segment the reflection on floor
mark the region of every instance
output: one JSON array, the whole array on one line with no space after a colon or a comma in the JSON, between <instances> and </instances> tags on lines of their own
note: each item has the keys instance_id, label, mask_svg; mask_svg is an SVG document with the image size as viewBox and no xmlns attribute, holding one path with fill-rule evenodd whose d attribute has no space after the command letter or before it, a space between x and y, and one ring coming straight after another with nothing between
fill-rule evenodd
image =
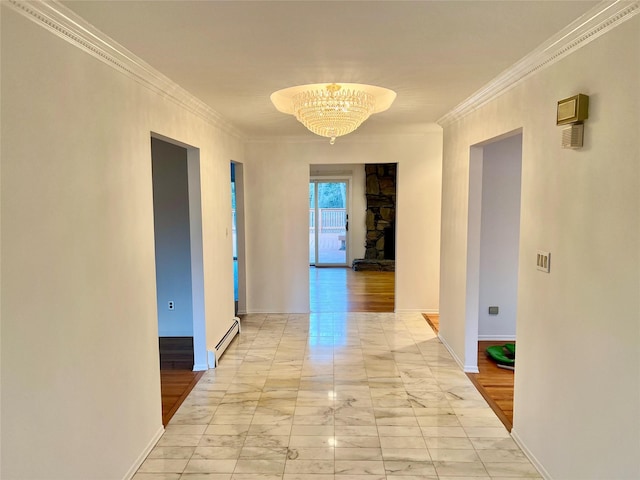
<instances>
[{"instance_id":1,"label":"reflection on floor","mask_svg":"<svg viewBox=\"0 0 640 480\"><path fill-rule=\"evenodd\" d=\"M372 272L364 271L356 272L349 268L320 268L310 267L310 312L394 312L395 272Z\"/></svg>"},{"instance_id":2,"label":"reflection on floor","mask_svg":"<svg viewBox=\"0 0 640 480\"><path fill-rule=\"evenodd\" d=\"M255 314L244 317L242 332L229 346L217 369L207 371L168 425L165 433L136 474L135 480L157 478L172 480L191 478L214 478L218 480L253 479L295 480L300 478L381 480L402 479L540 477L498 419L419 314L331 313L277 315Z\"/></svg>"},{"instance_id":3,"label":"reflection on floor","mask_svg":"<svg viewBox=\"0 0 640 480\"><path fill-rule=\"evenodd\" d=\"M355 272L347 268L312 268L310 270L311 298L311 310L315 312L380 311L392 312L394 308L394 272ZM189 370L163 370L161 372L161 385L163 420L163 425L166 425L199 379L202 373ZM321 334L324 329L328 328L325 323L319 323L316 317L311 317L310 329L316 333L312 338L324 338ZM237 271L237 260L234 260L234 271Z\"/></svg>"}]
</instances>

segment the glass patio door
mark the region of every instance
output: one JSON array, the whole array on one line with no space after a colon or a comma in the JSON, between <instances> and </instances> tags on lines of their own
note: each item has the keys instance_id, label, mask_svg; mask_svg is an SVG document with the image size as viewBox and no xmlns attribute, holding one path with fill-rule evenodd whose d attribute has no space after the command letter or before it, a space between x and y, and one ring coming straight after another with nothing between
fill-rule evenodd
<instances>
[{"instance_id":1,"label":"glass patio door","mask_svg":"<svg viewBox=\"0 0 640 480\"><path fill-rule=\"evenodd\" d=\"M310 213L309 222L310 234L309 239L310 265L321 266L346 266L348 257L348 180L311 180L309 187Z\"/></svg>"}]
</instances>

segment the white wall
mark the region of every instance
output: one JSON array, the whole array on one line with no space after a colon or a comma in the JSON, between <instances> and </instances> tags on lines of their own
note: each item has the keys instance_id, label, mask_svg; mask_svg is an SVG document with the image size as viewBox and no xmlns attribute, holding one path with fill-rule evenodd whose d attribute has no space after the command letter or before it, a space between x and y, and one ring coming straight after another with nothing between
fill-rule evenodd
<instances>
[{"instance_id":1,"label":"white wall","mask_svg":"<svg viewBox=\"0 0 640 480\"><path fill-rule=\"evenodd\" d=\"M282 141L265 141L247 144L246 194L248 306L249 312L307 312L309 308L308 251L308 196L309 164L334 164L398 163L396 243L396 311L438 312L440 189L442 138L439 130L421 136L385 137L363 140L356 137L342 137L332 146L323 139L297 143Z\"/></svg>"},{"instance_id":2,"label":"white wall","mask_svg":"<svg viewBox=\"0 0 640 480\"><path fill-rule=\"evenodd\" d=\"M640 129L640 62L640 16L636 16L556 63L545 68L497 98L444 129L443 191L440 320L441 334L461 358L464 353L469 164L470 146L523 127L522 195L517 317L518 367L515 378L514 435L551 479L640 478L640 348L640 151L637 134ZM585 126L585 147L578 150L560 149L561 129L555 125L556 101L578 93L590 94L590 114ZM551 271L548 275L536 270L535 259L538 248L552 253Z\"/></svg>"},{"instance_id":3,"label":"white wall","mask_svg":"<svg viewBox=\"0 0 640 480\"><path fill-rule=\"evenodd\" d=\"M241 143L125 75L3 6L2 19L1 192L2 214L2 415L2 479L120 479L130 472L162 431L158 355L150 136L152 131L199 148L202 186L206 328L208 347L213 348L234 312L230 228L229 160L244 158Z\"/></svg>"},{"instance_id":4,"label":"white wall","mask_svg":"<svg viewBox=\"0 0 640 480\"><path fill-rule=\"evenodd\" d=\"M189 203L187 160L187 149L153 138L152 143L152 163L156 274L156 282L159 336L193 336L193 315L192 302ZM168 301L174 302L174 310L169 310Z\"/></svg>"},{"instance_id":5,"label":"white wall","mask_svg":"<svg viewBox=\"0 0 640 480\"><path fill-rule=\"evenodd\" d=\"M514 136L483 146L481 224L480 247L478 334L480 340L500 340L515 339L517 298L520 215L522 140L522 134ZM488 306L499 306L499 315L489 315Z\"/></svg>"},{"instance_id":6,"label":"white wall","mask_svg":"<svg viewBox=\"0 0 640 480\"><path fill-rule=\"evenodd\" d=\"M354 259L359 258L364 258L365 250L366 225L365 221L366 217L365 174L363 164L335 165L310 165L310 176L319 178L326 177L332 177L336 178L341 177L350 179L349 211L350 213L349 219L348 252L347 264L351 265Z\"/></svg>"}]
</instances>

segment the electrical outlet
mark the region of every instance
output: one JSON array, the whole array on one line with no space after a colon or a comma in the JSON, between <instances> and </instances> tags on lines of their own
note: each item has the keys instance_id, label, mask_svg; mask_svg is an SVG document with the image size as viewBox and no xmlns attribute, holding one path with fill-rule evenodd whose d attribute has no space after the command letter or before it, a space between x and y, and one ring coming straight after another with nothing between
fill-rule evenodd
<instances>
[{"instance_id":1,"label":"electrical outlet","mask_svg":"<svg viewBox=\"0 0 640 480\"><path fill-rule=\"evenodd\" d=\"M175 308L175 302L173 301L169 301L168 304L168 309L170 310L174 310Z\"/></svg>"},{"instance_id":2,"label":"electrical outlet","mask_svg":"<svg viewBox=\"0 0 640 480\"><path fill-rule=\"evenodd\" d=\"M498 315L499 311L499 307L497 306L490 306L489 305L488 310L489 315Z\"/></svg>"},{"instance_id":3,"label":"electrical outlet","mask_svg":"<svg viewBox=\"0 0 640 480\"><path fill-rule=\"evenodd\" d=\"M550 273L550 252L548 252L537 250L537 269L546 273Z\"/></svg>"}]
</instances>

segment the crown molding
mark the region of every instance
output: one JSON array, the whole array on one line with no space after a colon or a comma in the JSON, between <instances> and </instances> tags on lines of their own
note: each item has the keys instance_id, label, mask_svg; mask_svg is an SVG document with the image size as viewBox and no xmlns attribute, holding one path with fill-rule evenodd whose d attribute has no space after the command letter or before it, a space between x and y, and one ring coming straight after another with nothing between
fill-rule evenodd
<instances>
[{"instance_id":1,"label":"crown molding","mask_svg":"<svg viewBox=\"0 0 640 480\"><path fill-rule=\"evenodd\" d=\"M336 144L371 144L424 138L424 137L434 133L442 133L442 128L438 125L434 123L429 125L421 132L398 132L394 133L364 134L356 131L344 136L337 137ZM329 138L317 135L305 130L304 132L298 135L285 135L277 136L269 135L248 137L245 141L249 144L263 144L278 143L301 144L325 144L329 145Z\"/></svg>"},{"instance_id":2,"label":"crown molding","mask_svg":"<svg viewBox=\"0 0 640 480\"><path fill-rule=\"evenodd\" d=\"M524 79L553 64L568 55L576 51L640 12L640 1L617 0L602 2L563 29L495 78L438 120L437 123L443 127L449 126L511 89Z\"/></svg>"},{"instance_id":3,"label":"crown molding","mask_svg":"<svg viewBox=\"0 0 640 480\"><path fill-rule=\"evenodd\" d=\"M215 127L240 140L258 144L265 140L260 138L248 138L238 129L213 109L73 12L55 0L45 1L6 0L2 3L66 41L133 79L140 84L196 115ZM640 0L617 0L602 2L562 30L476 92L438 120L437 124L444 127L454 123L512 88L524 79L572 53L640 12Z\"/></svg>"},{"instance_id":4,"label":"crown molding","mask_svg":"<svg viewBox=\"0 0 640 480\"><path fill-rule=\"evenodd\" d=\"M131 78L152 91L201 118L213 126L242 141L246 140L245 135L213 109L141 59L56 0L43 1L7 0L2 3L64 40Z\"/></svg>"},{"instance_id":5,"label":"crown molding","mask_svg":"<svg viewBox=\"0 0 640 480\"><path fill-rule=\"evenodd\" d=\"M354 133L339 137L337 137L335 145L344 144L375 144L392 142L396 142L404 140L420 139L428 135L437 131L433 130L422 133L385 133L376 135L370 134L362 135L354 135ZM308 132L298 135L264 136L247 137L246 144L269 144L276 143L299 144L325 144L330 147L329 138L316 135L310 132Z\"/></svg>"}]
</instances>

